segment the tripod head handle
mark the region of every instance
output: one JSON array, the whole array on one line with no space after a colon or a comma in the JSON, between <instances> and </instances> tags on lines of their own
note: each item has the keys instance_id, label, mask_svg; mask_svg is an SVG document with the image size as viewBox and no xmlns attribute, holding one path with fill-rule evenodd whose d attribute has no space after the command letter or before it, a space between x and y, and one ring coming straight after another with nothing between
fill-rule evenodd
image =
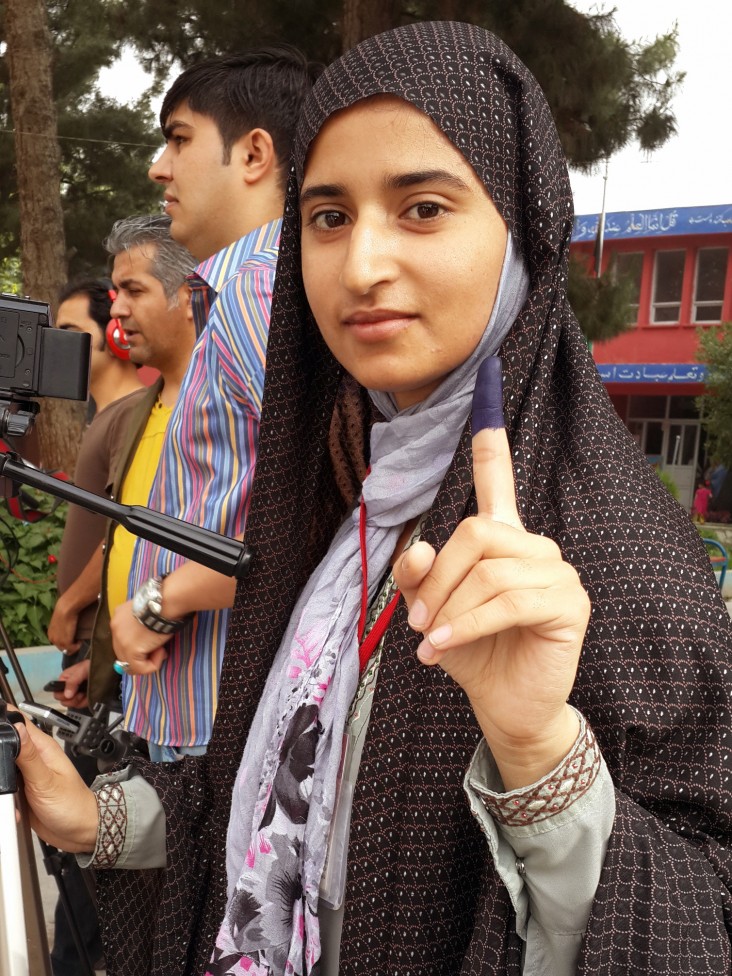
<instances>
[{"instance_id":1,"label":"tripod head handle","mask_svg":"<svg viewBox=\"0 0 732 976\"><path fill-rule=\"evenodd\" d=\"M0 474L16 483L33 486L54 496L77 504L89 511L103 515L122 525L132 533L209 567L223 574L241 579L248 574L252 554L244 543L165 514L137 505L123 505L53 477L25 463L15 454L0 454Z\"/></svg>"},{"instance_id":2,"label":"tripod head handle","mask_svg":"<svg viewBox=\"0 0 732 976\"><path fill-rule=\"evenodd\" d=\"M15 760L20 750L20 741L14 725L8 717L7 704L4 700L0 698L0 795L8 794L17 792L17 780Z\"/></svg>"}]
</instances>

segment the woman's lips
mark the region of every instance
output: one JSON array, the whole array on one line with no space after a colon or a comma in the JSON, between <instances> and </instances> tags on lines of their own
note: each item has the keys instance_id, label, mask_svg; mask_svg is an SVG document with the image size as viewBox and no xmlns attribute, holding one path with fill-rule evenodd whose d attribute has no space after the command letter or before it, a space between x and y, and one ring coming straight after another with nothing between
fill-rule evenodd
<instances>
[{"instance_id":1,"label":"woman's lips","mask_svg":"<svg viewBox=\"0 0 732 976\"><path fill-rule=\"evenodd\" d=\"M351 313L342 320L343 325L360 339L367 341L380 341L407 329L416 319L416 315L397 310L376 310Z\"/></svg>"}]
</instances>

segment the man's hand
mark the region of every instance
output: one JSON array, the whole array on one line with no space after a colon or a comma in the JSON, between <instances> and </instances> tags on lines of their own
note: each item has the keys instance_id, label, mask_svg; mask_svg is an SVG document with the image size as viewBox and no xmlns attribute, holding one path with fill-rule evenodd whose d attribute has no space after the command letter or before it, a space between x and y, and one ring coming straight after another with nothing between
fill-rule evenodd
<instances>
[{"instance_id":1,"label":"man's hand","mask_svg":"<svg viewBox=\"0 0 732 976\"><path fill-rule=\"evenodd\" d=\"M86 691L80 691L79 687L84 681L88 681L90 670L90 660L86 659L64 669L58 677L66 683L63 692L54 692L54 698L69 708L76 709L88 707L89 702Z\"/></svg>"},{"instance_id":2,"label":"man's hand","mask_svg":"<svg viewBox=\"0 0 732 976\"><path fill-rule=\"evenodd\" d=\"M82 642L75 640L76 631L79 613L70 606L64 594L58 599L53 611L48 630L49 642L65 653L73 653L80 648Z\"/></svg>"},{"instance_id":3,"label":"man's hand","mask_svg":"<svg viewBox=\"0 0 732 976\"><path fill-rule=\"evenodd\" d=\"M21 723L16 726L21 744L21 750L16 762L23 776L23 786L30 809L30 826L43 840L62 850L74 853L94 851L98 827L97 806L94 794L85 784L72 764L56 741L29 723L25 725Z\"/></svg>"},{"instance_id":4,"label":"man's hand","mask_svg":"<svg viewBox=\"0 0 732 976\"><path fill-rule=\"evenodd\" d=\"M163 645L171 639L172 634L160 634L145 627L132 615L132 601L130 600L116 607L110 621L114 653L118 660L128 664L127 674L150 674L159 670L168 655Z\"/></svg>"},{"instance_id":5,"label":"man's hand","mask_svg":"<svg viewBox=\"0 0 732 976\"><path fill-rule=\"evenodd\" d=\"M79 615L84 609L96 603L101 586L104 544L100 542L80 574L58 599L49 625L48 634L50 642L66 653L73 653L79 649L81 642L75 640L76 630Z\"/></svg>"}]
</instances>

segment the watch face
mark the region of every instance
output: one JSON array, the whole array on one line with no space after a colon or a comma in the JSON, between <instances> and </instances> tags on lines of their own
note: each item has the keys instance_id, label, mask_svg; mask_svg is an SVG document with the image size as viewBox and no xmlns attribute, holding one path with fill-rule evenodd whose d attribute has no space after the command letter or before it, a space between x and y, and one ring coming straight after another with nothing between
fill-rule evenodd
<instances>
[{"instance_id":1,"label":"watch face","mask_svg":"<svg viewBox=\"0 0 732 976\"><path fill-rule=\"evenodd\" d=\"M138 589L134 595L132 601L132 612L136 617L144 612L152 595L150 591L149 580L143 583Z\"/></svg>"},{"instance_id":2,"label":"watch face","mask_svg":"<svg viewBox=\"0 0 732 976\"><path fill-rule=\"evenodd\" d=\"M133 615L138 616L144 610L147 600L139 588L135 593L132 599L132 611Z\"/></svg>"}]
</instances>

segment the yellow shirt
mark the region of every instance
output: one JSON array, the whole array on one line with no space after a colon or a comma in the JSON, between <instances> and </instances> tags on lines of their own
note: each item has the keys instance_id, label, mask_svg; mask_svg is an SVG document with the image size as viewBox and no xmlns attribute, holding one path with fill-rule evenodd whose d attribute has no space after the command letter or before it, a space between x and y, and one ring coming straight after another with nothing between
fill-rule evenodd
<instances>
[{"instance_id":1,"label":"yellow shirt","mask_svg":"<svg viewBox=\"0 0 732 976\"><path fill-rule=\"evenodd\" d=\"M162 451L165 432L173 407L164 406L158 399L153 407L122 485L118 501L125 505L147 505ZM128 581L136 537L119 524L114 530L107 567L107 597L110 614L119 605L128 600Z\"/></svg>"}]
</instances>

